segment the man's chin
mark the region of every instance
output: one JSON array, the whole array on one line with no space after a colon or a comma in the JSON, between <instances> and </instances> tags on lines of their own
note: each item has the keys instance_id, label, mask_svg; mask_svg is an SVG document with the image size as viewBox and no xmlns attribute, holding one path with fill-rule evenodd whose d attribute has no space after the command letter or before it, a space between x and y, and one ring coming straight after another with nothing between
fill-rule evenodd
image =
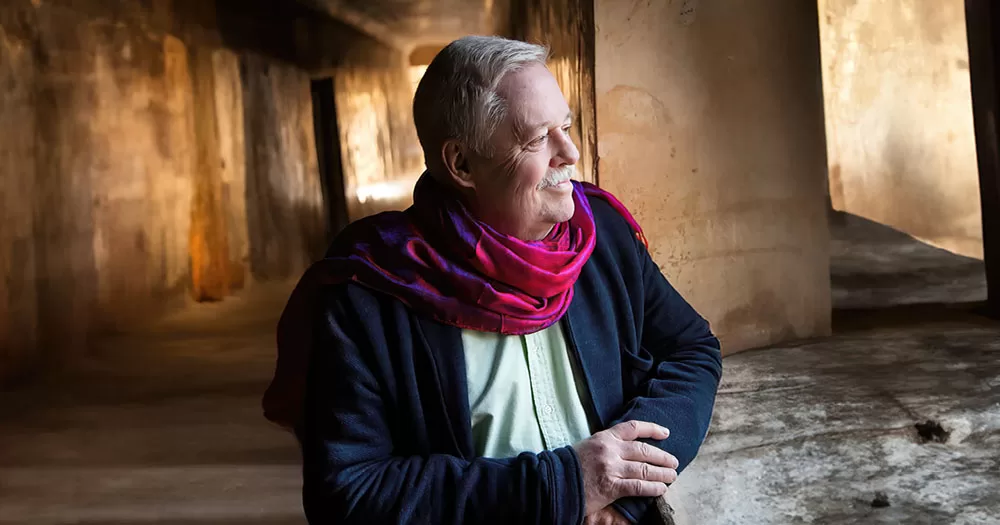
<instances>
[{"instance_id":1,"label":"man's chin","mask_svg":"<svg viewBox=\"0 0 1000 525\"><path fill-rule=\"evenodd\" d=\"M575 204L570 197L569 202L561 203L555 210L554 216L555 222L559 223L569 221L573 216L575 212Z\"/></svg>"}]
</instances>

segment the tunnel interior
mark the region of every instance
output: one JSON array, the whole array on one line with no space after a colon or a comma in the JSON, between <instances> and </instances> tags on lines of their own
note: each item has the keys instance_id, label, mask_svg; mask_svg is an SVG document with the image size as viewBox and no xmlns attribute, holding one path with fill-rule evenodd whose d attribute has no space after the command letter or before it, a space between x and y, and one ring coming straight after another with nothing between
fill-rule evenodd
<instances>
[{"instance_id":1,"label":"tunnel interior","mask_svg":"<svg viewBox=\"0 0 1000 525\"><path fill-rule=\"evenodd\" d=\"M1000 431L1000 329L996 322L994 259L1000 176L983 168L983 111L991 102L993 56L972 48L991 30L972 23L977 1L843 0L752 2L569 0L9 0L0 5L0 471L0 523L302 524L300 455L292 436L262 419L259 400L274 368L274 326L294 282L349 222L405 206L425 164L411 116L413 92L428 62L449 41L468 34L497 34L548 45L550 66L574 114L572 138L580 150L579 176L616 194L639 219L659 269L711 323L723 343L726 371L702 454L666 495L676 524L1000 522L1000 460L994 454Z\"/></svg>"}]
</instances>

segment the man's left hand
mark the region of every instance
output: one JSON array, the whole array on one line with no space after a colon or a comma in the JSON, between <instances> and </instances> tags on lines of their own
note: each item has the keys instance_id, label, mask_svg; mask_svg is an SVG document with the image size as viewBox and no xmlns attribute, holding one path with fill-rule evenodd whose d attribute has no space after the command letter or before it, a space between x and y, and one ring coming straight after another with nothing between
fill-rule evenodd
<instances>
[{"instance_id":1,"label":"man's left hand","mask_svg":"<svg viewBox=\"0 0 1000 525\"><path fill-rule=\"evenodd\" d=\"M631 521L626 518L611 506L608 506L591 514L585 518L584 525L631 525Z\"/></svg>"}]
</instances>

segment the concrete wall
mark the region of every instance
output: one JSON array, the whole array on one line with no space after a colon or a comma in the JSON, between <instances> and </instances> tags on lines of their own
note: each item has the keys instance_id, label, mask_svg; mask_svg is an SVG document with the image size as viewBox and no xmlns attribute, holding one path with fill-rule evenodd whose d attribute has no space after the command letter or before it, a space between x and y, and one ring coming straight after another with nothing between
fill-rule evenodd
<instances>
[{"instance_id":1,"label":"concrete wall","mask_svg":"<svg viewBox=\"0 0 1000 525\"><path fill-rule=\"evenodd\" d=\"M709 2L683 1L622 4L611 0L595 1L597 127L600 183L630 206L647 232L653 256L667 277L712 323L728 353L781 340L827 334L830 327L830 297L825 194L825 156L816 3L794 0Z\"/></svg>"},{"instance_id":2,"label":"concrete wall","mask_svg":"<svg viewBox=\"0 0 1000 525\"><path fill-rule=\"evenodd\" d=\"M86 351L88 337L98 331L119 329L183 303L187 297L216 301L245 284L249 269L259 278L291 277L324 248L323 206L317 173L308 72L335 67L358 32L313 12L271 1L117 0L40 1L8 0L0 8L0 221L0 382Z\"/></svg>"},{"instance_id":3,"label":"concrete wall","mask_svg":"<svg viewBox=\"0 0 1000 525\"><path fill-rule=\"evenodd\" d=\"M334 77L335 98L348 211L352 220L382 211L405 208L411 204L413 185L424 169L423 156L412 120L413 91L408 73L408 59L401 51L387 48L372 40L358 40L341 63L329 73Z\"/></svg>"},{"instance_id":4,"label":"concrete wall","mask_svg":"<svg viewBox=\"0 0 1000 525\"><path fill-rule=\"evenodd\" d=\"M305 72L256 57L246 57L244 61L244 87L243 96L248 148L247 161L247 215L251 240L250 259L253 276L259 279L297 278L305 266L322 256L326 246L323 193L318 175L309 79Z\"/></svg>"},{"instance_id":5,"label":"concrete wall","mask_svg":"<svg viewBox=\"0 0 1000 525\"><path fill-rule=\"evenodd\" d=\"M982 234L963 0L819 0L831 197L833 207L897 228L931 244L968 256L982 258Z\"/></svg>"},{"instance_id":6,"label":"concrete wall","mask_svg":"<svg viewBox=\"0 0 1000 525\"><path fill-rule=\"evenodd\" d=\"M0 24L0 84L4 92L0 99L0 225L0 338L0 370L22 369L31 362L38 335L36 276L35 221L32 204L35 196L35 96L34 86L36 70L31 47ZM6 374L0 371L0 380Z\"/></svg>"}]
</instances>

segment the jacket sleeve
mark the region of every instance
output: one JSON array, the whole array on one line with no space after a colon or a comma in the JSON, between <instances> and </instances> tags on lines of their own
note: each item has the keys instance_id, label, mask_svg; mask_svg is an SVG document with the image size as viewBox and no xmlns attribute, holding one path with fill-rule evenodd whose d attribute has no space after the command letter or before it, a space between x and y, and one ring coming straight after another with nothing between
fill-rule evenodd
<instances>
[{"instance_id":1,"label":"jacket sleeve","mask_svg":"<svg viewBox=\"0 0 1000 525\"><path fill-rule=\"evenodd\" d=\"M641 340L641 346L653 356L655 365L648 379L639 386L637 396L627 401L623 413L611 425L630 420L652 421L671 430L667 440L648 442L674 455L679 461L678 473L685 468L695 457L708 431L722 369L720 343L711 331L708 322L699 315L671 285L663 275L642 244L636 243L642 265L644 306ZM615 508L634 523L638 523L649 508L655 509L654 500L649 498L624 498L615 502Z\"/></svg>"},{"instance_id":2,"label":"jacket sleeve","mask_svg":"<svg viewBox=\"0 0 1000 525\"><path fill-rule=\"evenodd\" d=\"M310 524L371 524L394 523L408 524L511 523L579 523L583 520L584 494L578 459L570 447L535 454L525 453L513 458L465 460L451 455L399 456L393 439L406 439L392 430L392 407L386 404L382 378L370 367L374 354L388 350L375 348L356 327L364 319L372 319L372 312L354 311L343 302L333 301L318 324L306 392L305 411L298 433L303 455L303 504Z\"/></svg>"}]
</instances>

